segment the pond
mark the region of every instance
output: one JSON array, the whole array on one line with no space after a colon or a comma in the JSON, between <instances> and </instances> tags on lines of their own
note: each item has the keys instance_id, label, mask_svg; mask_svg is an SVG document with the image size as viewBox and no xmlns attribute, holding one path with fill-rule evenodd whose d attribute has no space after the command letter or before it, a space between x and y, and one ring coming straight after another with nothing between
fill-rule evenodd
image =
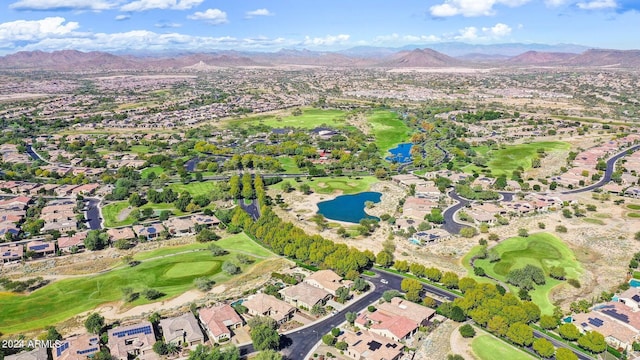
<instances>
[{"instance_id":1,"label":"pond","mask_svg":"<svg viewBox=\"0 0 640 360\"><path fill-rule=\"evenodd\" d=\"M412 143L402 143L394 148L388 151L392 154L385 159L395 163L403 163L410 162L412 159L410 153L411 149L413 145Z\"/></svg>"},{"instance_id":2,"label":"pond","mask_svg":"<svg viewBox=\"0 0 640 360\"><path fill-rule=\"evenodd\" d=\"M318 213L323 215L326 219L354 223L358 223L363 219L379 219L377 218L366 214L364 210L366 201L371 201L375 203L380 202L381 197L381 193L375 192L364 192L356 194L339 196L332 200L325 201L318 203Z\"/></svg>"}]
</instances>

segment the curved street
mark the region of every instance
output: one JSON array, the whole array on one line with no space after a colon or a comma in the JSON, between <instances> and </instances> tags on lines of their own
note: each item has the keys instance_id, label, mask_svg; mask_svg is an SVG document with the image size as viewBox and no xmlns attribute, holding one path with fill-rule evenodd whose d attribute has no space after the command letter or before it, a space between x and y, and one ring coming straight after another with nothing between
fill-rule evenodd
<instances>
[{"instance_id":1,"label":"curved street","mask_svg":"<svg viewBox=\"0 0 640 360\"><path fill-rule=\"evenodd\" d=\"M635 145L609 158L606 162L606 168L603 176L598 182L582 188L556 192L558 194L575 194L594 190L605 185L610 181L615 168L615 163L621 158L625 156L630 152L634 152L640 149L640 145ZM452 234L458 234L462 228L470 226L466 224L457 222L455 221L455 213L462 208L472 203L472 201L461 197L452 189L448 194L450 198L459 202L444 210L443 214L444 220L443 229ZM502 199L497 201L512 201L514 193L510 192L498 192L502 195ZM553 195L554 191L546 195Z\"/></svg>"}]
</instances>

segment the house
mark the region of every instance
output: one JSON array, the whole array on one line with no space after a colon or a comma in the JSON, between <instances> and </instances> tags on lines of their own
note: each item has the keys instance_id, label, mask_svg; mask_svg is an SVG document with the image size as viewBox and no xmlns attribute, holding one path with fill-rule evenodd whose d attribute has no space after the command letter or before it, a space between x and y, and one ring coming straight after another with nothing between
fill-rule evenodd
<instances>
[{"instance_id":1,"label":"house","mask_svg":"<svg viewBox=\"0 0 640 360\"><path fill-rule=\"evenodd\" d=\"M0 254L2 263L6 263L16 261L20 261L23 257L24 253L24 249L23 245L12 244L14 245L6 245L0 246Z\"/></svg>"},{"instance_id":2,"label":"house","mask_svg":"<svg viewBox=\"0 0 640 360\"><path fill-rule=\"evenodd\" d=\"M100 351L99 336L92 334L83 334L64 339L60 344L60 345L52 349L53 360L85 360L89 357L91 357L96 353Z\"/></svg>"},{"instance_id":3,"label":"house","mask_svg":"<svg viewBox=\"0 0 640 360\"><path fill-rule=\"evenodd\" d=\"M9 210L12 209L25 210L32 199L28 197L23 196L19 196L17 197L4 200L0 200L0 208Z\"/></svg>"},{"instance_id":4,"label":"house","mask_svg":"<svg viewBox=\"0 0 640 360\"><path fill-rule=\"evenodd\" d=\"M159 323L166 344L171 343L178 345L186 344L186 347L190 347L204 343L204 336L196 318L190 311L178 317L163 319Z\"/></svg>"},{"instance_id":5,"label":"house","mask_svg":"<svg viewBox=\"0 0 640 360\"><path fill-rule=\"evenodd\" d=\"M175 217L167 220L163 222L164 227L166 227L171 235L175 236L179 236L194 235L194 223L188 218L179 218Z\"/></svg>"},{"instance_id":6,"label":"house","mask_svg":"<svg viewBox=\"0 0 640 360\"><path fill-rule=\"evenodd\" d=\"M248 300L244 301L242 305L246 307L248 310L249 315L256 316L268 316L275 320L278 324L282 324L291 318L297 309L283 301L278 299L273 296L260 293L250 297Z\"/></svg>"},{"instance_id":7,"label":"house","mask_svg":"<svg viewBox=\"0 0 640 360\"><path fill-rule=\"evenodd\" d=\"M132 240L136 238L136 236L132 228L130 227L127 227L123 228L115 229L115 228L107 230L107 233L109 236L110 241L114 242L120 240Z\"/></svg>"},{"instance_id":8,"label":"house","mask_svg":"<svg viewBox=\"0 0 640 360\"><path fill-rule=\"evenodd\" d=\"M373 312L365 311L359 315L355 321L359 326L366 327L371 332L387 338L391 338L395 341L402 341L407 339L414 335L418 331L419 325L416 321L406 317L397 315L383 311L376 311Z\"/></svg>"},{"instance_id":9,"label":"house","mask_svg":"<svg viewBox=\"0 0 640 360\"><path fill-rule=\"evenodd\" d=\"M640 338L640 332L632 327L628 325L607 316L604 316L600 313L596 311L592 311L588 313L580 313L572 315L573 322L581 332L593 331L597 331L605 337L605 341L612 347L617 348L630 349L632 343Z\"/></svg>"},{"instance_id":10,"label":"house","mask_svg":"<svg viewBox=\"0 0 640 360\"><path fill-rule=\"evenodd\" d=\"M26 250L34 252L36 257L44 256L56 253L55 252L55 244L52 242L45 242L38 240L27 242L26 246Z\"/></svg>"},{"instance_id":11,"label":"house","mask_svg":"<svg viewBox=\"0 0 640 360\"><path fill-rule=\"evenodd\" d=\"M157 222L153 224L145 225L146 226L138 225L133 227L133 231L139 236L145 237L149 240L159 237L161 232L165 230L163 226Z\"/></svg>"},{"instance_id":12,"label":"house","mask_svg":"<svg viewBox=\"0 0 640 360\"><path fill-rule=\"evenodd\" d=\"M1 236L4 240L7 233L11 234L14 238L20 233L20 229L12 222L4 222L0 223L0 238Z\"/></svg>"},{"instance_id":13,"label":"house","mask_svg":"<svg viewBox=\"0 0 640 360\"><path fill-rule=\"evenodd\" d=\"M61 237L57 239L58 249L64 252L71 252L71 249L75 247L75 248L80 249L84 248L84 240L87 236L87 232L83 232L72 235L74 236L69 236Z\"/></svg>"},{"instance_id":14,"label":"house","mask_svg":"<svg viewBox=\"0 0 640 360\"><path fill-rule=\"evenodd\" d=\"M397 342L372 333L368 331L362 330L355 333L347 331L342 335L338 337L338 341L346 342L348 346L344 353L351 358L357 360L397 360L401 358L403 353L402 350L404 346Z\"/></svg>"},{"instance_id":15,"label":"house","mask_svg":"<svg viewBox=\"0 0 640 360\"><path fill-rule=\"evenodd\" d=\"M48 360L47 351L45 347L37 347L33 350L24 352L17 353L19 354L9 355L4 357L5 360Z\"/></svg>"},{"instance_id":16,"label":"house","mask_svg":"<svg viewBox=\"0 0 640 360\"><path fill-rule=\"evenodd\" d=\"M307 283L303 282L296 285L285 288L280 291L284 298L284 301L294 306L303 308L310 310L316 305L322 305L332 298L331 294L325 290L311 285Z\"/></svg>"},{"instance_id":17,"label":"house","mask_svg":"<svg viewBox=\"0 0 640 360\"><path fill-rule=\"evenodd\" d=\"M156 340L152 324L146 320L139 323L127 326L121 326L108 330L108 345L112 356L120 360L127 360L131 357L139 357L142 359L157 359L158 357L153 351L152 347Z\"/></svg>"},{"instance_id":18,"label":"house","mask_svg":"<svg viewBox=\"0 0 640 360\"><path fill-rule=\"evenodd\" d=\"M86 195L90 195L94 193L100 186L99 184L93 183L92 184L88 184L82 185L71 190L70 193L71 196Z\"/></svg>"},{"instance_id":19,"label":"house","mask_svg":"<svg viewBox=\"0 0 640 360\"><path fill-rule=\"evenodd\" d=\"M306 277L303 281L308 284L315 287L322 289L335 296L338 288L343 287L349 287L351 284L351 282L343 282L342 278L337 274L331 270L320 270Z\"/></svg>"},{"instance_id":20,"label":"house","mask_svg":"<svg viewBox=\"0 0 640 360\"><path fill-rule=\"evenodd\" d=\"M421 325L426 325L435 315L435 310L403 299L395 296L390 302L386 302L378 305L377 310L382 311L399 316L403 316L416 321Z\"/></svg>"},{"instance_id":21,"label":"house","mask_svg":"<svg viewBox=\"0 0 640 360\"><path fill-rule=\"evenodd\" d=\"M220 220L216 217L212 215L211 216L200 214L196 214L191 216L191 220L194 224L212 226L220 224Z\"/></svg>"},{"instance_id":22,"label":"house","mask_svg":"<svg viewBox=\"0 0 640 360\"><path fill-rule=\"evenodd\" d=\"M218 304L217 305L199 310L199 318L205 329L210 339L216 342L222 342L230 339L232 335L232 330L239 328L243 325L243 320L229 304Z\"/></svg>"},{"instance_id":23,"label":"house","mask_svg":"<svg viewBox=\"0 0 640 360\"><path fill-rule=\"evenodd\" d=\"M634 311L640 311L640 288L632 287L618 295L618 301L624 304L630 308Z\"/></svg>"}]
</instances>

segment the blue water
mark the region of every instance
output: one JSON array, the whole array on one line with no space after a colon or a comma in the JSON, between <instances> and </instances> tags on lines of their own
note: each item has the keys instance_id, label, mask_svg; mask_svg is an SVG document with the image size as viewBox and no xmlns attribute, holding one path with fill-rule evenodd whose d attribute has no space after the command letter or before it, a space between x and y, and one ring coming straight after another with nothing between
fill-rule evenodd
<instances>
[{"instance_id":1,"label":"blue water","mask_svg":"<svg viewBox=\"0 0 640 360\"><path fill-rule=\"evenodd\" d=\"M630 286L633 287L640 287L640 280L635 279L631 279L629 282Z\"/></svg>"},{"instance_id":2,"label":"blue water","mask_svg":"<svg viewBox=\"0 0 640 360\"><path fill-rule=\"evenodd\" d=\"M570 316L563 319L564 324L565 323L571 323L573 320L574 319Z\"/></svg>"},{"instance_id":3,"label":"blue water","mask_svg":"<svg viewBox=\"0 0 640 360\"><path fill-rule=\"evenodd\" d=\"M392 162L401 163L409 162L413 159L411 159L410 151L413 145L412 143L403 143L394 148L388 151L392 154L385 159Z\"/></svg>"},{"instance_id":4,"label":"blue water","mask_svg":"<svg viewBox=\"0 0 640 360\"><path fill-rule=\"evenodd\" d=\"M335 199L318 203L318 213L323 215L328 219L353 223L358 223L363 219L379 219L377 218L366 214L364 210L366 201L371 201L375 203L380 202L381 193L375 192L363 192L358 194L348 195L342 195L335 198Z\"/></svg>"}]
</instances>

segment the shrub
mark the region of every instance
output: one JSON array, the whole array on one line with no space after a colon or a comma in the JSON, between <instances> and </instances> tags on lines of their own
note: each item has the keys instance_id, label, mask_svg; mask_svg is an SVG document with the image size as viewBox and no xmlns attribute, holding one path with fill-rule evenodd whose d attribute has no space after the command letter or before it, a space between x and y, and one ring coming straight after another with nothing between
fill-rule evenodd
<instances>
[{"instance_id":1,"label":"shrub","mask_svg":"<svg viewBox=\"0 0 640 360\"><path fill-rule=\"evenodd\" d=\"M465 338L470 338L474 337L476 333L474 328L469 324L462 325L459 329L460 334Z\"/></svg>"}]
</instances>

